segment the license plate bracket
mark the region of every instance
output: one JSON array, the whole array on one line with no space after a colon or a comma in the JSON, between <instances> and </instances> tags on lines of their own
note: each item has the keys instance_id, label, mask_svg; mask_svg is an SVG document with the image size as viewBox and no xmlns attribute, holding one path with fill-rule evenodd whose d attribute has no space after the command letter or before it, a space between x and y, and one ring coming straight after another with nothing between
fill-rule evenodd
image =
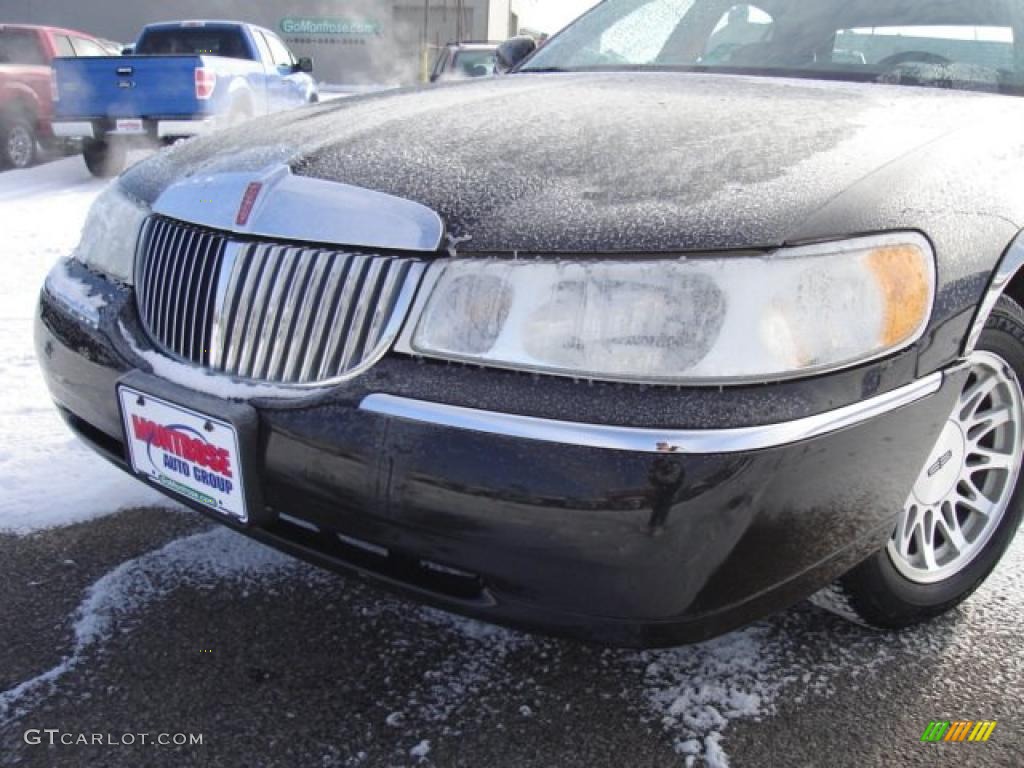
<instances>
[{"instance_id":1,"label":"license plate bracket","mask_svg":"<svg viewBox=\"0 0 1024 768\"><path fill-rule=\"evenodd\" d=\"M115 122L115 133L122 135L139 135L147 133L143 119L133 118L127 119L117 119Z\"/></svg>"},{"instance_id":2,"label":"license plate bracket","mask_svg":"<svg viewBox=\"0 0 1024 768\"><path fill-rule=\"evenodd\" d=\"M120 378L116 386L128 459L134 473L149 484L182 501L238 525L266 525L274 517L263 506L257 472L258 417L253 407L190 391L138 371Z\"/></svg>"}]
</instances>

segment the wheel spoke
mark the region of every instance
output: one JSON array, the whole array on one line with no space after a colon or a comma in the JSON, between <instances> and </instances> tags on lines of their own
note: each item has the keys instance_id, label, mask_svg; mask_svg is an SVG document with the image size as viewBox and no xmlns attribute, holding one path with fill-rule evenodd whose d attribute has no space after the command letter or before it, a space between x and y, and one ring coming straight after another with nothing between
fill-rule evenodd
<instances>
[{"instance_id":1,"label":"wheel spoke","mask_svg":"<svg viewBox=\"0 0 1024 768\"><path fill-rule=\"evenodd\" d=\"M925 568L929 570L935 570L938 566L935 556L934 539L935 529L935 525L933 521L927 529L923 526L918 528L916 532L918 551L924 562Z\"/></svg>"},{"instance_id":2,"label":"wheel spoke","mask_svg":"<svg viewBox=\"0 0 1024 768\"><path fill-rule=\"evenodd\" d=\"M1008 454L979 446L974 449L971 454L970 459L980 459L980 463L971 463L970 467L972 471L985 470L1009 470L1015 465L1016 457L1011 454Z\"/></svg>"},{"instance_id":3,"label":"wheel spoke","mask_svg":"<svg viewBox=\"0 0 1024 768\"><path fill-rule=\"evenodd\" d=\"M999 379L990 375L981 377L961 396L960 421L969 421L985 399L999 384Z\"/></svg>"},{"instance_id":4,"label":"wheel spoke","mask_svg":"<svg viewBox=\"0 0 1024 768\"><path fill-rule=\"evenodd\" d=\"M899 552L909 557L910 546L914 539L915 532L919 529L921 522L919 509L916 505L908 504L901 516L894 532L894 539Z\"/></svg>"},{"instance_id":5,"label":"wheel spoke","mask_svg":"<svg viewBox=\"0 0 1024 768\"><path fill-rule=\"evenodd\" d=\"M967 551L968 543L965 538L960 525L957 519L955 509L950 505L944 508L942 517L938 522L938 526L945 540L955 549L958 554L962 554Z\"/></svg>"},{"instance_id":6,"label":"wheel spoke","mask_svg":"<svg viewBox=\"0 0 1024 768\"><path fill-rule=\"evenodd\" d=\"M975 444L994 430L1012 421L1013 415L1009 407L1001 407L987 411L982 414L976 414L970 423L968 429L969 439Z\"/></svg>"},{"instance_id":7,"label":"wheel spoke","mask_svg":"<svg viewBox=\"0 0 1024 768\"><path fill-rule=\"evenodd\" d=\"M957 502L969 510L987 519L991 517L997 505L979 492L972 498L970 498L960 495Z\"/></svg>"}]
</instances>

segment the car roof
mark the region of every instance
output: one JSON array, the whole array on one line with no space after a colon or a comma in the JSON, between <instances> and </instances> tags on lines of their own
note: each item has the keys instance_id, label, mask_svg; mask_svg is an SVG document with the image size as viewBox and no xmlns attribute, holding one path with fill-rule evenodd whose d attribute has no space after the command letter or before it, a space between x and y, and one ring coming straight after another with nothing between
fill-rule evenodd
<instances>
[{"instance_id":1,"label":"car roof","mask_svg":"<svg viewBox=\"0 0 1024 768\"><path fill-rule=\"evenodd\" d=\"M451 42L447 44L447 47L458 49L473 50L491 50L495 49L501 44L500 42L484 41L470 41L468 42Z\"/></svg>"},{"instance_id":2,"label":"car roof","mask_svg":"<svg viewBox=\"0 0 1024 768\"><path fill-rule=\"evenodd\" d=\"M194 27L198 28L205 27L245 27L252 26L245 22L228 20L204 19L185 19L187 20L166 21L156 22L146 25L145 29L174 29Z\"/></svg>"},{"instance_id":3,"label":"car roof","mask_svg":"<svg viewBox=\"0 0 1024 768\"><path fill-rule=\"evenodd\" d=\"M41 31L60 34L76 35L94 40L98 39L92 34L73 29L43 25L21 24L0 23L0 30L9 29L22 30Z\"/></svg>"}]
</instances>

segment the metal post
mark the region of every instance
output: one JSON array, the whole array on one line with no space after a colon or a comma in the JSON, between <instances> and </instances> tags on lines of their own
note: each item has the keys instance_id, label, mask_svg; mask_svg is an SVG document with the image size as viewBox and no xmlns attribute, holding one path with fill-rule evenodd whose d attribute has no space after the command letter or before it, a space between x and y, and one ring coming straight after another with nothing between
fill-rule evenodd
<instances>
[{"instance_id":1,"label":"metal post","mask_svg":"<svg viewBox=\"0 0 1024 768\"><path fill-rule=\"evenodd\" d=\"M425 83L429 81L430 51L429 31L430 13L430 0L424 0L424 19L422 43L421 68L421 81Z\"/></svg>"}]
</instances>

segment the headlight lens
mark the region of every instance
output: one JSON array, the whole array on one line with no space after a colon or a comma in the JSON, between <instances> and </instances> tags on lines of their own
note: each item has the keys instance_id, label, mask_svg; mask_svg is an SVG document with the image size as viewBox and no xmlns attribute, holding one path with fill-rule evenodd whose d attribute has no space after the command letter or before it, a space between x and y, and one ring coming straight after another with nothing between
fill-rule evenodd
<instances>
[{"instance_id":1,"label":"headlight lens","mask_svg":"<svg viewBox=\"0 0 1024 768\"><path fill-rule=\"evenodd\" d=\"M131 283L137 243L143 225L150 212L144 205L125 194L118 183L114 182L98 197L89 212L82 234L81 240L73 254L74 258L89 268L125 283Z\"/></svg>"},{"instance_id":2,"label":"headlight lens","mask_svg":"<svg viewBox=\"0 0 1024 768\"><path fill-rule=\"evenodd\" d=\"M767 255L673 260L514 261L457 259L438 267L441 271L416 320L407 351L420 355L587 378L658 383L733 383L784 379L840 368L897 351L919 340L928 323L935 293L935 260L928 241L917 234L900 234L782 250Z\"/></svg>"}]
</instances>

